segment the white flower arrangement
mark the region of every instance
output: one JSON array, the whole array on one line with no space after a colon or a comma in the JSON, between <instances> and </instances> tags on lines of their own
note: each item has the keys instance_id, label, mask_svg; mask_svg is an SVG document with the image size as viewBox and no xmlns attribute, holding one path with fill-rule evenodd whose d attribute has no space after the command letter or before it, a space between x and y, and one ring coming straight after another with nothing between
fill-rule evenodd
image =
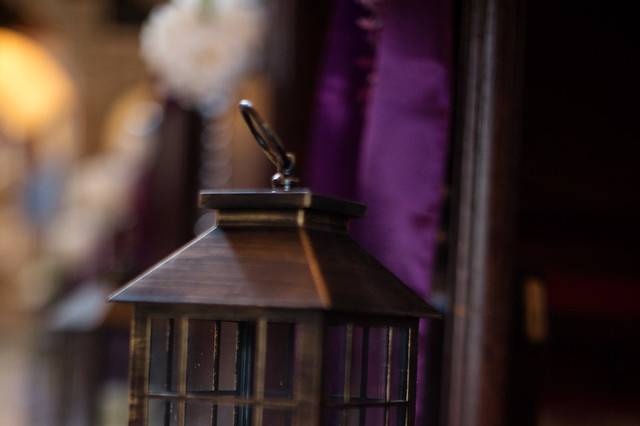
<instances>
[{"instance_id":1,"label":"white flower arrangement","mask_svg":"<svg viewBox=\"0 0 640 426\"><path fill-rule=\"evenodd\" d=\"M173 0L154 10L142 30L141 37L141 52L143 58L158 81L163 94L175 97L181 102L194 107L205 106L232 93L237 83L251 66L257 49L260 45L264 22L264 12L259 0Z\"/></svg>"}]
</instances>

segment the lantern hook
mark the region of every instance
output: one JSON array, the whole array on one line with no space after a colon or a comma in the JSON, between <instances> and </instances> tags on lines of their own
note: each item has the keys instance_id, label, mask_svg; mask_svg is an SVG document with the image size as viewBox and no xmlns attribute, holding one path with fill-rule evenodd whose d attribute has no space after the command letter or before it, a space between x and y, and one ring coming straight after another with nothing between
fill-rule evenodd
<instances>
[{"instance_id":1,"label":"lantern hook","mask_svg":"<svg viewBox=\"0 0 640 426\"><path fill-rule=\"evenodd\" d=\"M250 131L267 157L276 166L276 174L273 175L271 181L273 189L279 189L287 191L298 184L299 180L294 176L295 166L295 158L293 154L286 151L279 137L271 129L258 113L249 100L241 100L239 104L240 111Z\"/></svg>"}]
</instances>

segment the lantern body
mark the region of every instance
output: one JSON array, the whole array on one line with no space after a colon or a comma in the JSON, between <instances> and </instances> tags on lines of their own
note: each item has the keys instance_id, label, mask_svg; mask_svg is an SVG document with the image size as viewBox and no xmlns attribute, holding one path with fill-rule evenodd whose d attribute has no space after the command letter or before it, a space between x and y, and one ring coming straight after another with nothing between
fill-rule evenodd
<instances>
[{"instance_id":1,"label":"lantern body","mask_svg":"<svg viewBox=\"0 0 640 426\"><path fill-rule=\"evenodd\" d=\"M348 237L346 230L347 220L364 212L361 205L315 196L306 191L280 193L205 193L200 203L218 210L218 226L208 231L113 295L111 300L134 304L131 353L130 425L176 426L213 425L221 426L358 425L413 425L418 318L438 314Z\"/></svg>"}]
</instances>

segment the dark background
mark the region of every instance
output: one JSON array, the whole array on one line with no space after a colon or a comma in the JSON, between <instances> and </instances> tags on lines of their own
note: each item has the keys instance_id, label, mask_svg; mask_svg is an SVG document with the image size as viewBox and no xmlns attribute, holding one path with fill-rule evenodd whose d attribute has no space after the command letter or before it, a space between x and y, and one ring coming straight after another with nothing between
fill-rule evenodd
<instances>
[{"instance_id":1,"label":"dark background","mask_svg":"<svg viewBox=\"0 0 640 426\"><path fill-rule=\"evenodd\" d=\"M637 8L631 5L601 1L530 1L526 3L523 108L523 139L521 144L518 190L517 242L518 246L517 266L524 281L531 276L539 277L548 291L548 337L543 344L527 344L521 329L515 344L511 424L621 425L640 424L640 327L640 303L639 238L640 197L638 191L638 157L640 153L640 122L638 118L639 74Z\"/></svg>"}]
</instances>

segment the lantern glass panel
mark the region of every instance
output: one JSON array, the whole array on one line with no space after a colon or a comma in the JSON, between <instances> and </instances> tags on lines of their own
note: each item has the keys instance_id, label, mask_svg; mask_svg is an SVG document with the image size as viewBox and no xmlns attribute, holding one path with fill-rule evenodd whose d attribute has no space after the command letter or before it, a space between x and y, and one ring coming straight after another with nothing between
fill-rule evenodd
<instances>
[{"instance_id":1,"label":"lantern glass panel","mask_svg":"<svg viewBox=\"0 0 640 426\"><path fill-rule=\"evenodd\" d=\"M347 338L347 328L344 324L339 326L329 326L326 333L327 337L326 342L327 347L326 356L327 373L325 377L326 393L329 401L341 401L344 397L345 373L345 362Z\"/></svg>"},{"instance_id":2,"label":"lantern glass panel","mask_svg":"<svg viewBox=\"0 0 640 426\"><path fill-rule=\"evenodd\" d=\"M196 320L190 320L189 325L187 375L187 386L189 391L214 391L214 360L216 333L216 324L214 321Z\"/></svg>"},{"instance_id":3,"label":"lantern glass panel","mask_svg":"<svg viewBox=\"0 0 640 426\"><path fill-rule=\"evenodd\" d=\"M221 405L216 407L216 426L249 426L249 420L246 418L239 420L237 424L235 421L238 409L237 407L226 405ZM245 409L249 409L246 406ZM198 426L197 424L192 426Z\"/></svg>"},{"instance_id":4,"label":"lantern glass panel","mask_svg":"<svg viewBox=\"0 0 640 426\"><path fill-rule=\"evenodd\" d=\"M385 415L386 407L370 407L368 408L362 409L361 413L362 417L360 424L367 426L385 426Z\"/></svg>"},{"instance_id":5,"label":"lantern glass panel","mask_svg":"<svg viewBox=\"0 0 640 426\"><path fill-rule=\"evenodd\" d=\"M290 426L292 423L292 413L290 410L282 409L277 409L265 408L263 411L263 426Z\"/></svg>"},{"instance_id":6,"label":"lantern glass panel","mask_svg":"<svg viewBox=\"0 0 640 426\"><path fill-rule=\"evenodd\" d=\"M388 426L405 426L407 421L407 408L402 406L396 406L388 408Z\"/></svg>"},{"instance_id":7,"label":"lantern glass panel","mask_svg":"<svg viewBox=\"0 0 640 426\"><path fill-rule=\"evenodd\" d=\"M325 418L325 426L360 426L361 415L362 409L358 408L351 408L349 409L331 409L327 411Z\"/></svg>"},{"instance_id":8,"label":"lantern glass panel","mask_svg":"<svg viewBox=\"0 0 640 426\"><path fill-rule=\"evenodd\" d=\"M216 413L215 412L213 404L209 402L192 400L193 401L187 401L186 406L186 425L212 425L214 424L213 420Z\"/></svg>"},{"instance_id":9,"label":"lantern glass panel","mask_svg":"<svg viewBox=\"0 0 640 426\"><path fill-rule=\"evenodd\" d=\"M150 348L149 377L149 391L158 393L167 392L175 392L177 386L178 364L178 349L179 335L178 328L174 319L154 318L151 321Z\"/></svg>"},{"instance_id":10,"label":"lantern glass panel","mask_svg":"<svg viewBox=\"0 0 640 426\"><path fill-rule=\"evenodd\" d=\"M205 401L200 401L192 400L187 402L186 407L186 426L249 426L251 423L251 407L246 406L218 405Z\"/></svg>"},{"instance_id":11,"label":"lantern glass panel","mask_svg":"<svg viewBox=\"0 0 640 426\"><path fill-rule=\"evenodd\" d=\"M390 399L407 401L407 389L409 354L409 329L405 327L392 327L390 339L391 350L390 371L389 377L390 383Z\"/></svg>"},{"instance_id":12,"label":"lantern glass panel","mask_svg":"<svg viewBox=\"0 0 640 426\"><path fill-rule=\"evenodd\" d=\"M390 425L405 426L410 402L408 391L411 327L408 323L392 319L388 325L383 318L354 318L354 322L334 323L327 327L325 345L326 385L325 389L327 405L324 424L334 426L365 426Z\"/></svg>"},{"instance_id":13,"label":"lantern glass panel","mask_svg":"<svg viewBox=\"0 0 640 426\"><path fill-rule=\"evenodd\" d=\"M187 374L187 388L190 393L204 392L227 393L248 396L251 392L251 377L253 370L254 333L255 323L244 322L218 321L191 319L189 323Z\"/></svg>"},{"instance_id":14,"label":"lantern glass panel","mask_svg":"<svg viewBox=\"0 0 640 426\"><path fill-rule=\"evenodd\" d=\"M363 330L363 344L366 348L367 353L362 362L362 370L366 365L366 376L362 379L360 394L366 394L366 400L384 400L385 398L387 372L388 336L388 327L370 327Z\"/></svg>"},{"instance_id":15,"label":"lantern glass panel","mask_svg":"<svg viewBox=\"0 0 640 426\"><path fill-rule=\"evenodd\" d=\"M294 357L295 329L293 324L289 323L276 323L270 322L267 326L266 367L265 372L265 396L271 398L291 398L293 393L293 373Z\"/></svg>"},{"instance_id":16,"label":"lantern glass panel","mask_svg":"<svg viewBox=\"0 0 640 426\"><path fill-rule=\"evenodd\" d=\"M383 401L387 399L387 380L389 380L389 399L394 400L406 400L409 332L407 327L365 326L355 325L353 326L330 326L327 330L327 373L326 390L329 400L370 401ZM344 395L345 385L349 390L349 395ZM344 377L348 373L349 378Z\"/></svg>"},{"instance_id":17,"label":"lantern glass panel","mask_svg":"<svg viewBox=\"0 0 640 426\"><path fill-rule=\"evenodd\" d=\"M222 391L236 391L238 382L238 365L239 333L239 323L224 321L219 323L219 351L218 355L219 359L219 363L217 376L218 380L217 386L217 390Z\"/></svg>"},{"instance_id":18,"label":"lantern glass panel","mask_svg":"<svg viewBox=\"0 0 640 426\"><path fill-rule=\"evenodd\" d=\"M365 342L365 328L360 326L353 326L351 334L351 346L349 387L350 391L349 398L362 398L363 378L363 363L366 359Z\"/></svg>"},{"instance_id":19,"label":"lantern glass panel","mask_svg":"<svg viewBox=\"0 0 640 426\"><path fill-rule=\"evenodd\" d=\"M178 426L178 411L177 402L172 400L154 399L150 399L148 402L148 424L156 426Z\"/></svg>"},{"instance_id":20,"label":"lantern glass panel","mask_svg":"<svg viewBox=\"0 0 640 426\"><path fill-rule=\"evenodd\" d=\"M406 412L406 407L358 407L360 408L334 409L328 411L325 420L325 426L405 426Z\"/></svg>"}]
</instances>

